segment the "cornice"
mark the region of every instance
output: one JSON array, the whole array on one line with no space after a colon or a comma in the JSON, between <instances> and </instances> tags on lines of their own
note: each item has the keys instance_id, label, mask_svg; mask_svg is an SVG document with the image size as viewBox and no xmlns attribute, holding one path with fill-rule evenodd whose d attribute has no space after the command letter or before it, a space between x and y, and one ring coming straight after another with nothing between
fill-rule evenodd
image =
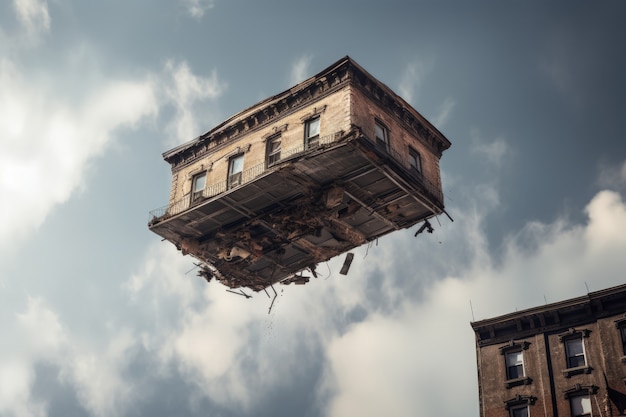
<instances>
[{"instance_id":1,"label":"cornice","mask_svg":"<svg viewBox=\"0 0 626 417\"><path fill-rule=\"evenodd\" d=\"M441 157L442 152L450 146L450 142L432 125L407 103L384 84L368 73L349 57L345 57L323 71L286 91L262 101L236 114L213 129L193 140L163 153L164 159L171 164L173 172L186 166L208 153L217 150L220 146L263 128L292 113L314 102L318 101L349 84L363 92L365 96L385 108L409 131L419 138L436 154Z\"/></svg>"},{"instance_id":2,"label":"cornice","mask_svg":"<svg viewBox=\"0 0 626 417\"><path fill-rule=\"evenodd\" d=\"M265 100L237 114L210 131L202 135L190 143L175 148L163 154L164 159L171 164L173 172L180 169L208 153L217 150L220 146L263 128L278 120L291 114L314 102L318 101L344 87L349 83L349 65L339 66L334 70L312 78L278 95Z\"/></svg>"},{"instance_id":3,"label":"cornice","mask_svg":"<svg viewBox=\"0 0 626 417\"><path fill-rule=\"evenodd\" d=\"M478 344L482 346L506 342L511 339L521 339L540 333L565 331L572 328L586 325L608 317L626 313L626 284L615 287L590 293L585 296L550 304L471 323L472 327L476 334ZM570 333L560 333L566 335Z\"/></svg>"},{"instance_id":4,"label":"cornice","mask_svg":"<svg viewBox=\"0 0 626 417\"><path fill-rule=\"evenodd\" d=\"M365 96L390 112L403 127L422 140L424 144L430 148L432 152L441 157L444 150L448 149L451 144L439 131L410 105L383 83L377 80L360 67L355 64L354 71L354 81L353 85L358 88Z\"/></svg>"}]
</instances>

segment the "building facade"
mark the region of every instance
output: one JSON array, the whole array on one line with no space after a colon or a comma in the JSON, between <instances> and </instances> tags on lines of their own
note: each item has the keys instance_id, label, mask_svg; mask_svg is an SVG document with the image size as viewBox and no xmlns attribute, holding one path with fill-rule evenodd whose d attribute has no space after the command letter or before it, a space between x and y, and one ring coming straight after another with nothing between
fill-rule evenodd
<instances>
[{"instance_id":1,"label":"building facade","mask_svg":"<svg viewBox=\"0 0 626 417\"><path fill-rule=\"evenodd\" d=\"M172 183L168 205L151 213L150 229L172 243L184 253L189 253L202 262L202 272L207 279L215 278L231 288L248 287L258 291L277 282L305 283L307 278L298 272L307 269L314 275L317 264L393 231L409 227L445 212L438 161L450 143L439 131L407 103L349 58L345 57L311 78L279 94L269 98L235 115L194 140L164 153L164 159L171 165Z\"/></svg>"},{"instance_id":2,"label":"building facade","mask_svg":"<svg viewBox=\"0 0 626 417\"><path fill-rule=\"evenodd\" d=\"M472 323L476 339L480 410L481 417L527 417L622 416L626 410L626 284L605 290L591 293L585 296Z\"/></svg>"}]
</instances>

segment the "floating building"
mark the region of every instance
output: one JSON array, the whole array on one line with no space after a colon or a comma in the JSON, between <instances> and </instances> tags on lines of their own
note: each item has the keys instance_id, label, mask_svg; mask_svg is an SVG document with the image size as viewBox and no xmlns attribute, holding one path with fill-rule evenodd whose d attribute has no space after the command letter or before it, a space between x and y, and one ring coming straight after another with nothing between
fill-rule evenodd
<instances>
[{"instance_id":1,"label":"floating building","mask_svg":"<svg viewBox=\"0 0 626 417\"><path fill-rule=\"evenodd\" d=\"M164 153L163 158L171 165L172 180L169 205L151 212L150 229L200 261L202 275L209 280L215 278L230 288L246 287L259 291L275 283L305 283L309 278L300 272L308 269L314 276L316 265L389 233L422 223L422 230L433 231L427 219L445 212L440 175L439 160L450 143L437 129L392 90L369 74L349 57L345 57L318 74L233 116L201 136Z\"/></svg>"}]
</instances>

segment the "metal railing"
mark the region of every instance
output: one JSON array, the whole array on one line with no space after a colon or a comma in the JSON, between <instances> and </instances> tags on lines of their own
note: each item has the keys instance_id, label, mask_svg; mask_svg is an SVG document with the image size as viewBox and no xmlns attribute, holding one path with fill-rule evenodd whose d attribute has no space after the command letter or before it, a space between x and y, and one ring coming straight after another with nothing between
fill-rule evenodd
<instances>
[{"instance_id":1,"label":"metal railing","mask_svg":"<svg viewBox=\"0 0 626 417\"><path fill-rule=\"evenodd\" d=\"M236 188L252 181L271 168L279 165L286 160L299 154L317 149L336 142L343 136L345 132L341 131L321 137L314 146L306 146L302 144L281 151L280 159L268 166L266 161L242 171L241 182L234 186L230 187L227 179L206 185L201 195L192 200L190 193L185 194L182 198L171 204L150 211L150 224L179 214L205 200L222 193L232 188ZM402 167L416 180L423 186L426 191L443 203L443 196L440 189L426 179L422 174L411 167L407 157L401 154L387 144L386 148L376 147L381 151L391 157L394 162ZM362 129L360 130L369 141L376 145L374 130Z\"/></svg>"},{"instance_id":2,"label":"metal railing","mask_svg":"<svg viewBox=\"0 0 626 417\"><path fill-rule=\"evenodd\" d=\"M281 152L280 159L268 166L266 161L242 171L241 181L235 186L230 187L227 179L206 185L201 195L192 200L190 193L185 194L182 198L171 204L153 210L149 212L150 220L152 222L174 216L207 199L222 193L230 189L243 185L252 181L264 173L267 169L278 165L282 162L289 158L305 152L310 151L335 142L339 140L344 132L339 131L333 134L320 137L318 142L313 146L306 146L303 144L289 148Z\"/></svg>"},{"instance_id":3,"label":"metal railing","mask_svg":"<svg viewBox=\"0 0 626 417\"><path fill-rule=\"evenodd\" d=\"M430 195L441 203L443 203L443 194L439 187L428 180L421 171L417 171L414 167L411 166L408 157L408 153L403 155L396 150L389 142L385 148L378 145L375 138L375 134L374 129L360 128L362 133L369 141L375 145L377 149L391 157L394 163L401 166L415 180L422 185L422 186Z\"/></svg>"}]
</instances>

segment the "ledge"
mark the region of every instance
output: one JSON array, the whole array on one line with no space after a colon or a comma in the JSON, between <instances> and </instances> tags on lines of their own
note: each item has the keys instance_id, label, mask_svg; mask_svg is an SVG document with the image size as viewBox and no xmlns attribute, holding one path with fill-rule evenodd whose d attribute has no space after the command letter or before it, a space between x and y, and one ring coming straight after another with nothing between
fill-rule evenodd
<instances>
[{"instance_id":1,"label":"ledge","mask_svg":"<svg viewBox=\"0 0 626 417\"><path fill-rule=\"evenodd\" d=\"M532 379L528 377L521 377L523 378L519 378L505 381L504 385L506 389L510 389L513 387L523 385L529 385L532 383Z\"/></svg>"},{"instance_id":2,"label":"ledge","mask_svg":"<svg viewBox=\"0 0 626 417\"><path fill-rule=\"evenodd\" d=\"M592 367L588 366L581 366L583 367L569 368L563 371L563 373L564 377L569 378L574 375L583 374L590 374L593 369Z\"/></svg>"}]
</instances>

